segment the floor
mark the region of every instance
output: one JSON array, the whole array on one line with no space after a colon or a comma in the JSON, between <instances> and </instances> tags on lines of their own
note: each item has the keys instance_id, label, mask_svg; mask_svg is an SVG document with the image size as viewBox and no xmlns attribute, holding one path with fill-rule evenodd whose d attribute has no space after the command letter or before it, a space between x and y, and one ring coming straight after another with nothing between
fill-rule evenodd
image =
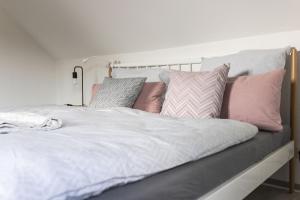
<instances>
[{"instance_id":1,"label":"floor","mask_svg":"<svg viewBox=\"0 0 300 200\"><path fill-rule=\"evenodd\" d=\"M262 185L264 186L261 186L248 196L245 200L300 200L300 192L296 192L293 194L289 194L287 190L275 188L268 186Z\"/></svg>"}]
</instances>

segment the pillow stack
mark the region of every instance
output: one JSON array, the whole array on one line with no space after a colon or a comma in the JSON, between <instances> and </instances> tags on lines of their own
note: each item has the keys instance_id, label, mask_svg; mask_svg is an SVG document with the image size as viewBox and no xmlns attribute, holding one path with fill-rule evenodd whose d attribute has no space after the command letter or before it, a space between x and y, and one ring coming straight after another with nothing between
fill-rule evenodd
<instances>
[{"instance_id":1,"label":"pillow stack","mask_svg":"<svg viewBox=\"0 0 300 200\"><path fill-rule=\"evenodd\" d=\"M238 53L221 57L207 58L202 58L202 70L212 70L217 65L221 63L229 63L231 68L229 73L230 79L226 87L223 103L221 118L237 120L247 122L257 126L260 130L274 131L278 131L282 130L282 122L280 110L281 104L281 93L285 72L284 68L285 66L287 53L290 51L290 48L285 48L281 49L259 50L250 50L242 51ZM285 107L289 108L289 106L282 105Z\"/></svg>"},{"instance_id":2,"label":"pillow stack","mask_svg":"<svg viewBox=\"0 0 300 200\"><path fill-rule=\"evenodd\" d=\"M98 108L123 107L132 107L142 88L146 79L147 78L125 78L119 79L105 78L101 92L98 92L89 107Z\"/></svg>"},{"instance_id":3,"label":"pillow stack","mask_svg":"<svg viewBox=\"0 0 300 200\"><path fill-rule=\"evenodd\" d=\"M280 112L281 96L281 90L284 79L285 72L284 68L287 54L289 48L283 49L261 50L249 50L226 56L220 57L202 59L202 67L200 72L167 71L160 69L144 69L138 70L116 69L112 79L106 78L101 86L99 84L93 86L93 94L91 106L96 108L119 107L128 107L154 113L160 113L161 115L178 118L194 118L198 119L209 118L221 118L237 120L247 122L252 124L263 130L274 131L280 131L282 128L282 121ZM150 82L145 83L146 78L139 78L142 76L148 77Z\"/></svg>"},{"instance_id":4,"label":"pillow stack","mask_svg":"<svg viewBox=\"0 0 300 200\"><path fill-rule=\"evenodd\" d=\"M135 109L137 109L148 112L155 113L160 113L163 101L163 97L165 93L166 89L166 86L164 82L145 82L141 90L132 107ZM92 88L92 96L90 105L91 104L92 106L92 102L95 101L98 92L101 92L101 88L104 87L100 84L94 84Z\"/></svg>"}]
</instances>

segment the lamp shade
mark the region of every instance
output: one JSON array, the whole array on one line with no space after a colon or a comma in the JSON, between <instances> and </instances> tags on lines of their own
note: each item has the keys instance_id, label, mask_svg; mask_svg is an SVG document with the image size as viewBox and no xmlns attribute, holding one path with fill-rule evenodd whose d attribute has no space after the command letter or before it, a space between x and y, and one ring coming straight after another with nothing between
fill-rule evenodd
<instances>
[{"instance_id":1,"label":"lamp shade","mask_svg":"<svg viewBox=\"0 0 300 200\"><path fill-rule=\"evenodd\" d=\"M73 79L77 79L78 78L77 74L78 73L74 71L72 74Z\"/></svg>"}]
</instances>

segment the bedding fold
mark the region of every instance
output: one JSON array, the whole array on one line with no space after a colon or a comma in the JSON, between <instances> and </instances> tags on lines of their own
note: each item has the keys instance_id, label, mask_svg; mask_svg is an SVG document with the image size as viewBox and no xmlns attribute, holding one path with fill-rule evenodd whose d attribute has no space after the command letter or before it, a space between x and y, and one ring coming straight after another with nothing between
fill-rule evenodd
<instances>
[{"instance_id":1,"label":"bedding fold","mask_svg":"<svg viewBox=\"0 0 300 200\"><path fill-rule=\"evenodd\" d=\"M0 133L7 132L18 129L35 129L47 131L57 129L61 127L62 125L62 120L59 119L54 117L48 116L44 116L39 114L27 112L3 112L1 113L0 114Z\"/></svg>"}]
</instances>

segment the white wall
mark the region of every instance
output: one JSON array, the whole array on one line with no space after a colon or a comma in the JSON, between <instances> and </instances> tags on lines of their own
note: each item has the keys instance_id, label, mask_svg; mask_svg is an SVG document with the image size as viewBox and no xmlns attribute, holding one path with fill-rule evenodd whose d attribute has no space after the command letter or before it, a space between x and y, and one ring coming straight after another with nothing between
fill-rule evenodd
<instances>
[{"instance_id":1,"label":"white wall","mask_svg":"<svg viewBox=\"0 0 300 200\"><path fill-rule=\"evenodd\" d=\"M109 61L118 60L124 63L129 62L129 63L136 62L152 62L182 60L205 57L223 55L233 53L245 49L281 48L289 45L298 48L300 51L300 31L295 31L293 32L285 32L238 39L208 43L160 50L146 52L101 56L91 59L91 61L84 66L85 70L85 102L89 102L91 91L91 85L102 81L105 76L107 76L107 70L105 67ZM71 74L73 66L80 64L80 59L76 60L68 60L59 62L58 75L58 97L57 102L60 104L67 103L80 104L80 86L74 87L72 84L72 79ZM282 180L287 180L287 170L281 170L275 177ZM297 183L300 183L300 166L298 166ZM300 120L300 105L298 105L298 121ZM300 85L298 88L298 99L300 99ZM298 127L296 132L299 132L300 127Z\"/></svg>"},{"instance_id":2,"label":"white wall","mask_svg":"<svg viewBox=\"0 0 300 200\"><path fill-rule=\"evenodd\" d=\"M56 81L55 63L53 59L46 54L44 50L37 45L35 41L14 22L4 11L0 9L0 88L1 94L0 103L0 107L11 106L41 104L55 103L56 97L55 85Z\"/></svg>"},{"instance_id":3,"label":"white wall","mask_svg":"<svg viewBox=\"0 0 300 200\"><path fill-rule=\"evenodd\" d=\"M110 61L119 60L124 63L129 62L129 63L136 62L152 62L184 60L204 57L224 55L236 52L245 49L279 48L288 46L288 45L296 47L300 50L300 31L295 31L293 32L285 32L238 39L214 42L180 47L176 48L164 49L154 51L123 54L101 56L91 59L88 63L84 65L85 71L85 102L88 102L90 98L90 89L92 84L98 82L102 81L103 77L107 75L107 71L105 67ZM60 104L67 103L80 104L80 87L73 87L71 73L73 69L74 65L81 65L81 59L75 60L65 60L59 62L58 73L58 97L57 102Z\"/></svg>"}]
</instances>

